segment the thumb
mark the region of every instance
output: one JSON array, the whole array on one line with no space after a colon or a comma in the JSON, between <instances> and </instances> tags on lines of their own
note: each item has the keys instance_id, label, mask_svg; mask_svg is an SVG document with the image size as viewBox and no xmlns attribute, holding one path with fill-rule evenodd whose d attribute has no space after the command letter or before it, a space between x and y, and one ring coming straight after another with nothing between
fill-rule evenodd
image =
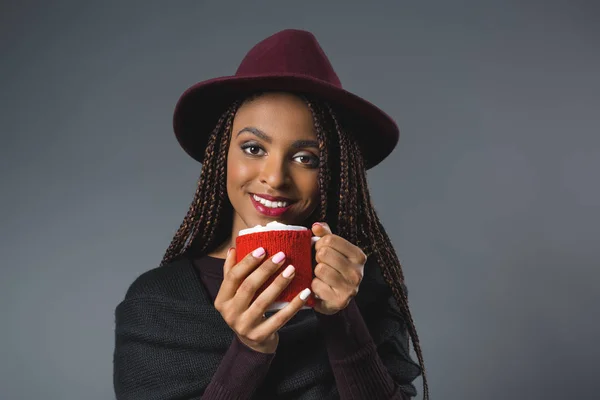
<instances>
[{"instance_id":1,"label":"thumb","mask_svg":"<svg viewBox=\"0 0 600 400\"><path fill-rule=\"evenodd\" d=\"M332 233L332 232L328 224L324 222L317 222L312 225L312 231L316 236L321 237Z\"/></svg>"}]
</instances>

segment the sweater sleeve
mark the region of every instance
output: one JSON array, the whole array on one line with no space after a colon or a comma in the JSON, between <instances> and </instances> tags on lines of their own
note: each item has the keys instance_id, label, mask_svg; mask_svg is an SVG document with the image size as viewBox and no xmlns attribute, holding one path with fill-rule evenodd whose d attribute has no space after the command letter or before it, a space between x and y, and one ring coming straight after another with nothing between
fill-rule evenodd
<instances>
[{"instance_id":1,"label":"sweater sleeve","mask_svg":"<svg viewBox=\"0 0 600 400\"><path fill-rule=\"evenodd\" d=\"M419 373L415 369L415 364L407 358L408 350L397 347L407 341L403 338L397 337L390 338L379 346L386 353L386 357L396 363L403 361L413 367L411 372L400 380L405 382L396 382L389 372L380 355L358 306L353 298L347 308L333 315L316 314L326 342L328 354L341 399L373 399L406 400L410 397L404 390Z\"/></svg>"},{"instance_id":2,"label":"sweater sleeve","mask_svg":"<svg viewBox=\"0 0 600 400\"><path fill-rule=\"evenodd\" d=\"M220 400L239 399L249 399L263 381L269 370L270 365L276 353L268 354L257 352L243 344L235 334L234 339L207 388L202 399Z\"/></svg>"}]
</instances>

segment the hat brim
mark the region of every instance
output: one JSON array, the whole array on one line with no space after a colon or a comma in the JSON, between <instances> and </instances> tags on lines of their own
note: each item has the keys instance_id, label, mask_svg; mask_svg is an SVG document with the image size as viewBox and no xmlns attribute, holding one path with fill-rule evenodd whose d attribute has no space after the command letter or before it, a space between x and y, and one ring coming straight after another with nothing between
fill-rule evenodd
<instances>
[{"instance_id":1,"label":"hat brim","mask_svg":"<svg viewBox=\"0 0 600 400\"><path fill-rule=\"evenodd\" d=\"M219 118L232 102L253 92L273 90L307 94L329 102L336 111L345 125L350 126L362 150L366 168L370 169L378 164L390 154L399 141L399 130L393 119L375 105L350 92L326 82L300 75L271 76L229 76L212 79L195 84L183 93L176 105L173 120L174 132L179 143L186 152L197 161L202 162L207 141Z\"/></svg>"}]
</instances>

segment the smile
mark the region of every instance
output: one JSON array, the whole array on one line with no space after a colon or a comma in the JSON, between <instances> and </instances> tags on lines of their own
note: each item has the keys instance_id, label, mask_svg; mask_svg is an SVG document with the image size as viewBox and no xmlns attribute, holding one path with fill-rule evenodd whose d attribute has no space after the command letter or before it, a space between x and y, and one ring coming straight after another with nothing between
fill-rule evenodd
<instances>
[{"instance_id":1,"label":"smile","mask_svg":"<svg viewBox=\"0 0 600 400\"><path fill-rule=\"evenodd\" d=\"M255 194L251 194L250 197L253 204L257 211L264 215L269 216L279 216L286 212L291 206L291 201L273 201L265 199Z\"/></svg>"},{"instance_id":2,"label":"smile","mask_svg":"<svg viewBox=\"0 0 600 400\"><path fill-rule=\"evenodd\" d=\"M259 202L269 208L280 208L287 207L290 203L286 201L273 201L267 200L254 194L253 199L258 202Z\"/></svg>"}]
</instances>

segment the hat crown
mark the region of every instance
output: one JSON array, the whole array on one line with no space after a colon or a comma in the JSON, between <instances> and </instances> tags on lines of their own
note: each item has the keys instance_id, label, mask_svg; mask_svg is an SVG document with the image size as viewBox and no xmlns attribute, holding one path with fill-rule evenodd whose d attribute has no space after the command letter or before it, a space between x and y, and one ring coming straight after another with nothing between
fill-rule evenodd
<instances>
[{"instance_id":1,"label":"hat crown","mask_svg":"<svg viewBox=\"0 0 600 400\"><path fill-rule=\"evenodd\" d=\"M173 118L174 131L179 142L186 152L195 159L202 162L210 135L225 111L236 101L244 98L253 93L268 91L281 91L302 94L317 98L330 104L344 127L350 127L348 131L356 138L365 162L365 168L369 169L376 165L389 155L398 142L399 132L395 121L379 108L366 100L344 89L328 58L313 34L307 31L294 29L286 29L273 34L255 45L244 57L235 75L218 77L199 82L186 90L177 103Z\"/></svg>"},{"instance_id":2,"label":"hat crown","mask_svg":"<svg viewBox=\"0 0 600 400\"><path fill-rule=\"evenodd\" d=\"M329 60L313 34L304 30L288 29L274 34L258 43L246 54L236 72L237 77L266 75L297 76L307 76L330 84L342 88L341 83Z\"/></svg>"}]
</instances>

